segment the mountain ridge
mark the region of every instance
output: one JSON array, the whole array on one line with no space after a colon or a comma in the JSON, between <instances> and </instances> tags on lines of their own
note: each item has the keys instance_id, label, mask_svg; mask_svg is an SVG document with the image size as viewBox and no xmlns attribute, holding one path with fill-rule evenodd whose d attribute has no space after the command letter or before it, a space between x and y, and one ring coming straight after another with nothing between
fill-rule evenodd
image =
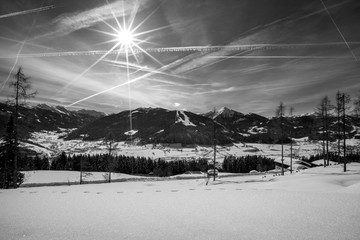
<instances>
[{"instance_id":1,"label":"mountain ridge","mask_svg":"<svg viewBox=\"0 0 360 240\"><path fill-rule=\"evenodd\" d=\"M246 114L224 107L218 110L202 114L198 114L188 111L172 110L161 108L138 108L130 111L126 110L115 114L107 115L96 111L88 110L71 111L61 106L49 106L44 104L29 108L21 108L19 112L20 120L19 128L23 136L29 137L31 133L45 130L74 129L67 135L63 137L67 140L78 139L86 141L92 141L105 139L110 135L117 141L129 141L140 144L159 143L180 143L184 145L198 144L209 145L214 143L222 145L240 142L275 143L280 141L279 121L275 117L269 118L253 113ZM292 137L297 138L308 137L315 140L322 139L321 119L315 115L293 116ZM359 118L352 116L347 116L347 124L346 129L348 137L360 138L360 127ZM1 126L0 131L4 133L7 121L12 111L11 106L0 103L0 120ZM335 138L338 124L336 117L330 117L330 138ZM284 131L289 132L291 125L290 117L284 117ZM289 141L288 136L283 141Z\"/></svg>"},{"instance_id":2,"label":"mountain ridge","mask_svg":"<svg viewBox=\"0 0 360 240\"><path fill-rule=\"evenodd\" d=\"M95 115L95 113L88 110L80 111L72 111L68 110L64 107L60 106L51 106L44 104L39 104L39 105L28 107L24 106L20 106L18 111L19 115L19 129L18 127L19 136L23 138L29 138L32 132L36 132L44 130L49 131L58 130L62 128L68 129L77 128L82 126L94 120L98 117L105 115L97 111ZM13 106L4 103L0 103L0 133L2 137L4 135L7 123L14 110Z\"/></svg>"}]
</instances>

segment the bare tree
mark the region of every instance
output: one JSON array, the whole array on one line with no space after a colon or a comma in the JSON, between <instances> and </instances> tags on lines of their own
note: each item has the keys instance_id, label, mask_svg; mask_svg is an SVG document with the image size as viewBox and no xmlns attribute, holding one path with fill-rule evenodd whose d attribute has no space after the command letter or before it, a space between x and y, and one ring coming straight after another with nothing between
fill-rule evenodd
<instances>
[{"instance_id":1,"label":"bare tree","mask_svg":"<svg viewBox=\"0 0 360 240\"><path fill-rule=\"evenodd\" d=\"M17 72L14 76L15 81L10 83L10 87L13 88L14 92L15 95L8 101L10 104L14 105L14 114L15 136L15 146L18 146L18 119L19 107L26 104L26 100L35 96L37 93L36 91L31 93L28 92L31 88L31 84L29 81L30 77L27 77L23 72L22 67L19 67L18 71ZM18 151L17 147L16 147L14 155L14 182L14 188L17 188L17 171Z\"/></svg>"},{"instance_id":2,"label":"bare tree","mask_svg":"<svg viewBox=\"0 0 360 240\"><path fill-rule=\"evenodd\" d=\"M360 93L355 100L354 98L354 112L355 116L360 117Z\"/></svg>"},{"instance_id":3,"label":"bare tree","mask_svg":"<svg viewBox=\"0 0 360 240\"><path fill-rule=\"evenodd\" d=\"M292 167L292 163L293 151L293 147L292 145L293 141L292 136L293 126L294 128L293 119L294 107L290 107L289 113L290 117L290 133L289 131L290 135L290 172L291 174L293 170Z\"/></svg>"},{"instance_id":4,"label":"bare tree","mask_svg":"<svg viewBox=\"0 0 360 240\"><path fill-rule=\"evenodd\" d=\"M343 136L343 147L344 165L344 172L348 171L347 170L346 166L347 162L346 155L346 110L350 109L349 108L348 104L350 103L351 99L349 94L343 93L341 95L340 101L341 99L340 103L342 107L342 118Z\"/></svg>"},{"instance_id":5,"label":"bare tree","mask_svg":"<svg viewBox=\"0 0 360 240\"><path fill-rule=\"evenodd\" d=\"M321 117L322 123L323 147L324 167L328 165L329 165L329 118L330 112L333 108L329 99L326 95L324 98L322 98L320 103L316 110L316 113Z\"/></svg>"},{"instance_id":6,"label":"bare tree","mask_svg":"<svg viewBox=\"0 0 360 240\"><path fill-rule=\"evenodd\" d=\"M284 131L284 115L285 107L283 103L284 102L280 102L280 103L276 110L275 115L280 121L280 127L281 135L280 133L281 147L281 160L282 164L281 169L282 167L281 174L284 175L284 163L283 165L284 159L284 149L283 145Z\"/></svg>"},{"instance_id":7,"label":"bare tree","mask_svg":"<svg viewBox=\"0 0 360 240\"><path fill-rule=\"evenodd\" d=\"M111 172L113 169L114 165L112 157L112 151L115 149L114 144L115 146L115 141L114 137L112 133L108 133L110 134L107 134L104 140L105 145L107 146L108 152L107 158L108 172L108 182L111 183Z\"/></svg>"},{"instance_id":8,"label":"bare tree","mask_svg":"<svg viewBox=\"0 0 360 240\"><path fill-rule=\"evenodd\" d=\"M336 104L335 108L337 119L337 155L338 161L340 160L341 150L341 123L340 125L341 118L342 108L343 110L342 101L342 95L340 91L339 90L336 94Z\"/></svg>"}]
</instances>

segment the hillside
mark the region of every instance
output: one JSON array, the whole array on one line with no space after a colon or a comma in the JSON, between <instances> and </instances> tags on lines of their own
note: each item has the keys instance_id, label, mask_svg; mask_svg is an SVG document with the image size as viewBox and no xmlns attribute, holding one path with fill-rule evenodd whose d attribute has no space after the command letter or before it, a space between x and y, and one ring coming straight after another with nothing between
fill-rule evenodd
<instances>
[{"instance_id":1,"label":"hillside","mask_svg":"<svg viewBox=\"0 0 360 240\"><path fill-rule=\"evenodd\" d=\"M104 116L105 114L99 112L83 110L77 111L70 111L63 107L59 106L54 107L43 104L32 107L19 107L19 121L18 125L19 127L18 131L21 138L28 138L32 132L38 132L44 130L48 131L52 131L60 129L60 128L67 129L77 128L85 125L91 122L100 117ZM3 103L0 103L0 133L1 137L4 134L8 120L13 111L13 107Z\"/></svg>"},{"instance_id":2,"label":"hillside","mask_svg":"<svg viewBox=\"0 0 360 240\"><path fill-rule=\"evenodd\" d=\"M199 144L209 145L213 144L214 136L218 145L240 142L265 143L276 143L280 141L280 134L279 121L276 117L270 119L254 113L244 114L224 107L215 112L211 112L201 115L186 111L167 110L160 108L140 108L136 109L131 112L132 124L132 129L130 129L130 111L125 111L112 115L100 118L74 131L68 135L66 139L98 140L103 139L111 133L116 141L132 141L136 143L144 144L149 143L180 143L184 145ZM309 137L310 140L319 140L323 139L321 119L313 114L284 119L284 132L289 133L292 127L292 137L296 138ZM346 123L346 128L347 138L359 137L360 122L358 118L351 116L347 116ZM330 138L335 140L340 124L335 117L329 117ZM285 136L284 141L289 143L289 136Z\"/></svg>"},{"instance_id":3,"label":"hillside","mask_svg":"<svg viewBox=\"0 0 360 240\"><path fill-rule=\"evenodd\" d=\"M132 129L130 129L130 122L129 111L125 111L98 119L89 124L74 131L69 134L66 139L76 139L81 138L84 140L98 140L104 138L109 134L112 133L116 141L128 141L133 140L142 144L151 143L181 143L185 145L196 144L212 144L214 132L214 124L211 119L194 113L183 111L172 111L160 108L139 108L131 111L132 121ZM215 122L216 130L216 137L219 144L225 144L230 143L234 140L229 136L226 128Z\"/></svg>"},{"instance_id":4,"label":"hillside","mask_svg":"<svg viewBox=\"0 0 360 240\"><path fill-rule=\"evenodd\" d=\"M213 145L215 136L215 144L222 145L242 142L259 143L279 143L281 137L278 118L268 118L254 113L244 114L228 108L224 107L214 112L209 112L205 114L197 114L186 111L169 110L161 108L139 108L131 111L131 125L129 110L107 116L102 113L90 110L70 111L60 106L52 107L44 104L31 108L21 107L19 113L19 128L20 136L25 139L30 137L32 133L44 131L57 131L65 128L69 134L62 136L67 140L78 140L93 141L102 140L111 135L115 141L130 141L135 144L162 143L189 145ZM290 132L292 138L300 138L307 137L311 140L323 140L322 122L320 118L315 115L302 115L291 118L285 117L284 122L284 130L286 134L283 142L289 142ZM360 118L353 116L346 116L346 138L360 138ZM10 106L0 103L0 134L3 135L9 117L12 111ZM342 122L332 115L329 119L330 140L336 140L338 129L342 130Z\"/></svg>"}]
</instances>

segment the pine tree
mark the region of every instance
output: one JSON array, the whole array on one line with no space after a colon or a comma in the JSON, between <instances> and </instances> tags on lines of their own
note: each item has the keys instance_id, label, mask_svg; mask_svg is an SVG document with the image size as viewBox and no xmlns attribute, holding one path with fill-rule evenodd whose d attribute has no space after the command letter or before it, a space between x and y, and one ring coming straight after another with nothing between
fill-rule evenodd
<instances>
[{"instance_id":1,"label":"pine tree","mask_svg":"<svg viewBox=\"0 0 360 240\"><path fill-rule=\"evenodd\" d=\"M25 104L26 103L26 99L34 97L37 93L36 91L31 93L29 93L29 89L31 88L31 85L29 81L30 78L26 76L25 75L22 70L22 66L21 68L20 66L17 72L14 76L15 81L10 83L10 87L13 88L15 94L9 102L9 103L14 105L14 117L15 135L15 145L18 145L18 120L19 108L20 106ZM13 179L14 177L13 186L15 188L17 188L18 166L18 150L16 147L14 154L14 160Z\"/></svg>"},{"instance_id":2,"label":"pine tree","mask_svg":"<svg viewBox=\"0 0 360 240\"><path fill-rule=\"evenodd\" d=\"M0 178L2 188L8 188L12 187L17 188L23 181L24 174L17 171L16 160L16 156L18 145L16 138L16 130L13 117L11 114L9 121L7 125L6 132L3 138L3 142L0 147L0 156L1 180Z\"/></svg>"}]
</instances>

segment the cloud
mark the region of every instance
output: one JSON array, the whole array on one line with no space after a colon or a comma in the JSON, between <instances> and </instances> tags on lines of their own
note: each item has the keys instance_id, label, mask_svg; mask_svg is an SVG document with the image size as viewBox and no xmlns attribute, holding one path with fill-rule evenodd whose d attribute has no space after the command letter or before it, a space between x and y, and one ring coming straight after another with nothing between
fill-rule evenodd
<instances>
[{"instance_id":1,"label":"cloud","mask_svg":"<svg viewBox=\"0 0 360 240\"><path fill-rule=\"evenodd\" d=\"M216 89L208 91L196 92L193 94L196 95L213 94L216 94L230 92L234 92L240 90L241 90L241 88L235 87L231 86L233 87L231 87L220 89Z\"/></svg>"},{"instance_id":2,"label":"cloud","mask_svg":"<svg viewBox=\"0 0 360 240\"><path fill-rule=\"evenodd\" d=\"M311 27L316 26L317 22L311 22L307 21L308 18L320 15L319 20L324 17L328 17L320 14L326 11L321 5L311 4L306 14L301 11L295 13L264 25L257 26L245 32L239 37L233 41L224 45L219 48L221 50L213 49L206 49L206 45L205 47L206 51L196 52L185 57L177 60L170 64L169 63L175 74L186 73L216 64L227 60L226 56L238 55L243 56L255 54L258 49L263 53L268 50L273 50L277 48L287 49L288 53L298 49L305 49L311 47L319 47L326 46L328 41L324 43L307 44L308 38L307 34L300 34L304 31L311 34ZM327 7L327 9L335 9L354 0L347 0ZM305 41L306 44L298 44L298 46L292 46L292 44L279 44L278 42L290 41ZM318 31L318 27L314 27L314 31ZM240 50L235 50L238 46ZM301 22L303 25L297 25ZM338 45L336 42L334 46Z\"/></svg>"},{"instance_id":3,"label":"cloud","mask_svg":"<svg viewBox=\"0 0 360 240\"><path fill-rule=\"evenodd\" d=\"M34 38L39 38L43 37L54 38L62 36L67 35L75 31L93 26L100 22L112 19L115 17L126 16L133 13L134 9L140 11L147 6L147 0L122 0L111 3L105 5L88 10L72 13L67 14L63 14L59 16L53 20L48 24L42 26L40 31L46 31L43 33ZM52 31L48 32L48 29L55 29Z\"/></svg>"}]
</instances>

